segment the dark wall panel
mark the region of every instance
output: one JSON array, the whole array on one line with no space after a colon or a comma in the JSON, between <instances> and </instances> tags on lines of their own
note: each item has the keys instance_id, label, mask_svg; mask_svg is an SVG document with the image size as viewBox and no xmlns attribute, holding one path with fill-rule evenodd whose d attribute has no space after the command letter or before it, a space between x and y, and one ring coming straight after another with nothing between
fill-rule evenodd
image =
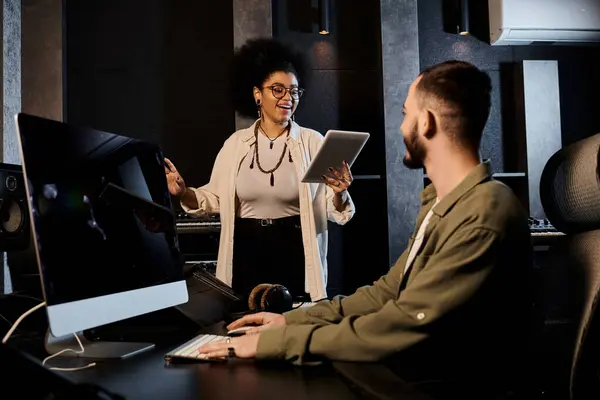
<instances>
[{"instance_id":1,"label":"dark wall panel","mask_svg":"<svg viewBox=\"0 0 600 400\"><path fill-rule=\"evenodd\" d=\"M370 284L389 271L388 241L387 210L385 206L386 188L379 180L357 180L353 183L352 196L357 208L357 214L348 224L342 227L343 233L343 251L342 256L344 291L348 294L353 293L358 287Z\"/></svg>"},{"instance_id":2,"label":"dark wall panel","mask_svg":"<svg viewBox=\"0 0 600 400\"><path fill-rule=\"evenodd\" d=\"M306 93L302 99L303 103L298 112L297 121L324 134L331 129L339 129L371 132L371 136L356 161L352 169L354 175L381 175L385 167L385 159L380 155L385 145L383 132L376 122L383 120L380 92L378 88L381 84L381 75L380 71L342 70L328 70L312 70L310 76L310 84Z\"/></svg>"},{"instance_id":3,"label":"dark wall panel","mask_svg":"<svg viewBox=\"0 0 600 400\"><path fill-rule=\"evenodd\" d=\"M160 138L164 115L162 111L164 100L162 89L163 57L163 9L161 0L139 1L81 1L67 0L66 5L66 97L67 101L65 121L156 141Z\"/></svg>"},{"instance_id":4,"label":"dark wall panel","mask_svg":"<svg viewBox=\"0 0 600 400\"><path fill-rule=\"evenodd\" d=\"M318 12L317 1L305 0L273 0L273 35L279 38L293 43L300 48L305 50L314 69L357 70L378 70L380 66L380 39L379 1L371 0L364 1L330 0L330 35L318 35Z\"/></svg>"},{"instance_id":5,"label":"dark wall panel","mask_svg":"<svg viewBox=\"0 0 600 400\"><path fill-rule=\"evenodd\" d=\"M597 113L600 103L598 95L600 91L600 67L597 62L598 57L594 61L590 60L578 63L572 62L559 62L559 75L561 102L561 124L563 133L562 137L563 147L590 136L595 133L600 133L600 118ZM600 58L600 47L596 49L586 49Z\"/></svg>"},{"instance_id":6,"label":"dark wall panel","mask_svg":"<svg viewBox=\"0 0 600 400\"><path fill-rule=\"evenodd\" d=\"M202 185L208 182L216 156L225 141L235 130L235 120L230 87L230 67L233 54L233 10L231 1L204 2L180 0L169 0L166 26L165 47L165 65L164 83L165 103L164 107L165 119L162 135L162 142L167 153L175 160L187 183L194 186Z\"/></svg>"},{"instance_id":7,"label":"dark wall panel","mask_svg":"<svg viewBox=\"0 0 600 400\"><path fill-rule=\"evenodd\" d=\"M318 2L309 0L274 0L272 4L273 16L273 36L287 43L291 43L306 54L311 67L308 80L299 84L306 86L306 92L299 106L296 119L299 124L319 131L324 134L331 129L370 131L371 137L352 169L354 176L375 175L381 177L374 180L355 179L350 191L356 203L357 212L353 220L343 227L330 224L329 279L329 294L350 293L358 286L371 283L374 276L378 277L387 271L389 265L387 241L385 174L385 133L383 115L381 58L381 40L379 0L358 1L331 0L330 35L318 35Z\"/></svg>"},{"instance_id":8,"label":"dark wall panel","mask_svg":"<svg viewBox=\"0 0 600 400\"><path fill-rule=\"evenodd\" d=\"M460 36L449 31L447 25L452 25L448 14L443 5L452 1L440 0L418 1L419 25L418 23L420 59L422 69L435 64L451 59L458 59L470 62L486 70L497 70L500 63L512 61L512 48L507 46L493 47L471 36ZM481 15L473 14L471 20L480 18L487 20L487 15ZM470 4L483 3L485 1L471 1ZM478 12L482 13L483 9L479 8Z\"/></svg>"},{"instance_id":9,"label":"dark wall panel","mask_svg":"<svg viewBox=\"0 0 600 400\"><path fill-rule=\"evenodd\" d=\"M225 138L234 131L234 115L229 92L228 66L233 47L233 15L231 2L196 2L157 0L91 0L83 2L68 0L66 4L66 90L67 94L66 121L154 141L160 143L167 156L171 158L190 185L202 185L208 181L214 160Z\"/></svg>"},{"instance_id":10,"label":"dark wall panel","mask_svg":"<svg viewBox=\"0 0 600 400\"><path fill-rule=\"evenodd\" d=\"M504 153L505 149L509 152L513 151L510 147L504 145L503 136L504 125L502 119L501 108L502 100L500 84L500 70L487 70L493 85L491 100L491 108L487 123L484 130L480 150L482 157L491 160L494 172L523 172L521 171L511 170L510 164L507 161Z\"/></svg>"}]
</instances>

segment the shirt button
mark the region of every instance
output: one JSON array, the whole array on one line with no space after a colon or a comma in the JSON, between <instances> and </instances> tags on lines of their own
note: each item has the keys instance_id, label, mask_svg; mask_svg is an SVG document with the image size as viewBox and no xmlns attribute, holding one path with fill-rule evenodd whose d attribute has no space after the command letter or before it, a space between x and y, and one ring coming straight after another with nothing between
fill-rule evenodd
<instances>
[{"instance_id":1,"label":"shirt button","mask_svg":"<svg viewBox=\"0 0 600 400\"><path fill-rule=\"evenodd\" d=\"M425 318L425 314L421 312L417 314L417 319L419 320L423 320Z\"/></svg>"}]
</instances>

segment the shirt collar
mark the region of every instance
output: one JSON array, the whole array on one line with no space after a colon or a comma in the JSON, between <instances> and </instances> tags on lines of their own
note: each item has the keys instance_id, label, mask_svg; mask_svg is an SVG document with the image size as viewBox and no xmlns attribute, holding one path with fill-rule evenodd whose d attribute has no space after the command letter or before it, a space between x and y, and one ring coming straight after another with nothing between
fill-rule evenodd
<instances>
[{"instance_id":1,"label":"shirt collar","mask_svg":"<svg viewBox=\"0 0 600 400\"><path fill-rule=\"evenodd\" d=\"M459 201L462 196L480 183L491 178L492 174L490 161L487 160L477 166L447 195L435 206L434 213L442 217ZM433 184L429 184L421 193L421 200L423 205L435 200L437 196L437 192Z\"/></svg>"}]
</instances>

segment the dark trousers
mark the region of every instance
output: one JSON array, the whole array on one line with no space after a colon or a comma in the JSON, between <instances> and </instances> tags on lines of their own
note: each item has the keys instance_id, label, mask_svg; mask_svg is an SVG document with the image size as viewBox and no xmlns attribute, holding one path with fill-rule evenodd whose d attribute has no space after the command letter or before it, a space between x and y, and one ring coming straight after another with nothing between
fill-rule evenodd
<instances>
[{"instance_id":1,"label":"dark trousers","mask_svg":"<svg viewBox=\"0 0 600 400\"><path fill-rule=\"evenodd\" d=\"M305 289L305 265L304 250L299 216L292 216L283 218L268 220L237 218L235 222L234 231L233 274L232 288L241 295L248 296L252 289L262 283L280 284L286 287L294 299L306 296Z\"/></svg>"}]
</instances>

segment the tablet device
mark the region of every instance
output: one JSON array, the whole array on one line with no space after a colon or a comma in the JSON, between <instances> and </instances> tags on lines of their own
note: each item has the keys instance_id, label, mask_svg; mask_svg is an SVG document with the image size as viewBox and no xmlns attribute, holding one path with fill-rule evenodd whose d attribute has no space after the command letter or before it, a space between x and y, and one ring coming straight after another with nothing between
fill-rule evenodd
<instances>
[{"instance_id":1,"label":"tablet device","mask_svg":"<svg viewBox=\"0 0 600 400\"><path fill-rule=\"evenodd\" d=\"M303 183L323 183L322 175L330 175L329 167L339 168L345 160L351 167L370 136L368 132L359 132L335 130L329 130L326 134L323 143L321 147L308 167L302 179Z\"/></svg>"}]
</instances>

